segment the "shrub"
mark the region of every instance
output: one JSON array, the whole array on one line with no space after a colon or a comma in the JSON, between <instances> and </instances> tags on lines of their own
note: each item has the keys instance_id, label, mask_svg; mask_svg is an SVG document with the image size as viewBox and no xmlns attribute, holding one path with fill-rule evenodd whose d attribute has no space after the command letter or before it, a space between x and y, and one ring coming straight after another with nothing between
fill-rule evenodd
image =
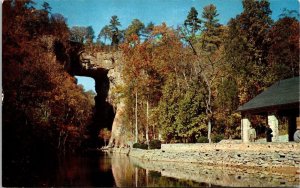
<instances>
[{"instance_id":1,"label":"shrub","mask_svg":"<svg viewBox=\"0 0 300 188\"><path fill-rule=\"evenodd\" d=\"M148 145L147 144L141 143L140 145L140 149L146 149L147 150L148 149Z\"/></svg>"},{"instance_id":2,"label":"shrub","mask_svg":"<svg viewBox=\"0 0 300 188\"><path fill-rule=\"evenodd\" d=\"M149 170L149 176L153 178L157 178L161 177L161 172L153 171Z\"/></svg>"},{"instance_id":3,"label":"shrub","mask_svg":"<svg viewBox=\"0 0 300 188\"><path fill-rule=\"evenodd\" d=\"M207 137L201 136L198 138L197 139L197 143L208 143L209 141Z\"/></svg>"},{"instance_id":4,"label":"shrub","mask_svg":"<svg viewBox=\"0 0 300 188\"><path fill-rule=\"evenodd\" d=\"M224 139L224 137L225 136L221 135L217 134L219 135L213 135L212 137L212 141L213 143L217 143Z\"/></svg>"},{"instance_id":5,"label":"shrub","mask_svg":"<svg viewBox=\"0 0 300 188\"><path fill-rule=\"evenodd\" d=\"M149 143L149 149L161 149L161 141L159 140L151 140Z\"/></svg>"},{"instance_id":6,"label":"shrub","mask_svg":"<svg viewBox=\"0 0 300 188\"><path fill-rule=\"evenodd\" d=\"M147 144L139 143L134 143L133 146L133 148L146 149L148 149L148 145Z\"/></svg>"}]
</instances>

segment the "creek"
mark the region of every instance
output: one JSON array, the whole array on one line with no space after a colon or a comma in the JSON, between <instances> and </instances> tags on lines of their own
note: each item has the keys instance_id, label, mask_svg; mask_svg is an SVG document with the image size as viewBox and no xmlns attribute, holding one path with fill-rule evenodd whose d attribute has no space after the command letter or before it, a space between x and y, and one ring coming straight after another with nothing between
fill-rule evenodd
<instances>
[{"instance_id":1,"label":"creek","mask_svg":"<svg viewBox=\"0 0 300 188\"><path fill-rule=\"evenodd\" d=\"M56 159L44 159L36 160L33 164L29 164L30 168L24 169L20 169L16 174L16 169L11 169L12 172L4 174L4 186L57 187L55 186L87 187L179 187L236 186L242 187L247 186L259 187L264 186L270 187L287 186L298 186L297 177L288 177L273 174L234 170L199 165L188 163L182 163L150 161L145 161L119 154L114 154L103 152L98 152L94 151L81 155L71 155L61 156Z\"/></svg>"}]
</instances>

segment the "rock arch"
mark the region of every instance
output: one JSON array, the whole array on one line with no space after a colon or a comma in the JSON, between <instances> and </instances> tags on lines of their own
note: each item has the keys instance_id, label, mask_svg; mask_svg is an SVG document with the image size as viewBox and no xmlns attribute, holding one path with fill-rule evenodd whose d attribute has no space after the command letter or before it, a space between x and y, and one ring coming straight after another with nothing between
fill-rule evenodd
<instances>
[{"instance_id":1,"label":"rock arch","mask_svg":"<svg viewBox=\"0 0 300 188\"><path fill-rule=\"evenodd\" d=\"M112 134L111 138L109 142L110 145L121 145L124 143L120 137L122 131L123 123L123 115L125 106L123 102L119 102L115 100L116 94L111 92L112 88L116 87L117 85L122 84L121 73L121 65L122 57L120 52L110 52L112 53L105 52L93 51L85 50L82 44L71 42L72 49L69 51L70 59L70 65L68 65L68 72L74 76L84 76L93 78L95 81L95 88L97 95L95 98L95 108L94 117L92 125L90 125L89 130L91 137L91 145L88 147L95 147L99 146L98 132L102 128L107 128L111 130Z\"/></svg>"}]
</instances>

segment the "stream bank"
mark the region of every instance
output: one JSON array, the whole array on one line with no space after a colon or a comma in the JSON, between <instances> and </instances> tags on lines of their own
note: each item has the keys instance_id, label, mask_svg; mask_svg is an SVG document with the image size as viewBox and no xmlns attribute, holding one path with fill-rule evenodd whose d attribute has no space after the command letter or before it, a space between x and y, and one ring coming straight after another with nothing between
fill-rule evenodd
<instances>
[{"instance_id":1,"label":"stream bank","mask_svg":"<svg viewBox=\"0 0 300 188\"><path fill-rule=\"evenodd\" d=\"M295 175L300 173L300 144L298 143L288 142L290 143L236 143L230 144L226 143L208 144L162 144L161 149L149 150L145 150L133 148L112 148L110 152L116 153L125 154L131 157L146 161L176 162L177 163L188 163L219 167L236 167L240 169L247 169L262 170L274 173Z\"/></svg>"}]
</instances>

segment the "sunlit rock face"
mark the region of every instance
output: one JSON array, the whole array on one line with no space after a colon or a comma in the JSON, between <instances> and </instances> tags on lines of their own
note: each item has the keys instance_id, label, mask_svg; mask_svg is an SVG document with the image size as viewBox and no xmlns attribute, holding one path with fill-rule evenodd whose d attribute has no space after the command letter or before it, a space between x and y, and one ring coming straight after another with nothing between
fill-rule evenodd
<instances>
[{"instance_id":1,"label":"sunlit rock face","mask_svg":"<svg viewBox=\"0 0 300 188\"><path fill-rule=\"evenodd\" d=\"M97 94L95 98L95 111L93 124L91 125L89 129L93 146L99 146L98 132L102 128L107 128L112 131L111 138L109 144L112 145L123 145L125 141L120 137L122 131L123 121L124 107L124 103L118 99L120 94L114 91L116 87L123 84L121 72L122 72L122 68L121 64L122 60L121 52L112 52L112 53L89 51L77 46L78 47L71 52L71 63L70 67L72 67L70 70L71 74L79 76L85 76L94 78L96 83L95 87ZM79 44L76 44L72 46L75 46Z\"/></svg>"}]
</instances>

